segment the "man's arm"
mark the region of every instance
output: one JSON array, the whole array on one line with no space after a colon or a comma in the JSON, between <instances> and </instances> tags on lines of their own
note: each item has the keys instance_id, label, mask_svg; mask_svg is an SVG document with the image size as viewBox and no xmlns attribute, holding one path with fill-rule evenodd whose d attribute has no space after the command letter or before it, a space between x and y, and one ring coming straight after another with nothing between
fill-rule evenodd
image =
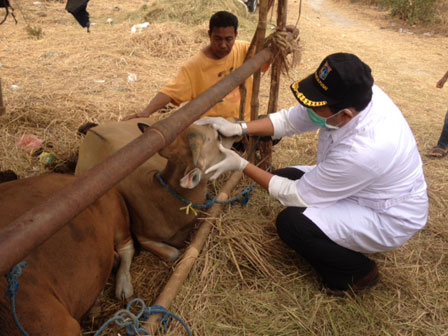
<instances>
[{"instance_id":1,"label":"man's arm","mask_svg":"<svg viewBox=\"0 0 448 336\"><path fill-rule=\"evenodd\" d=\"M445 83L448 79L448 70L443 77L439 80L436 86L438 88L443 88L443 87Z\"/></svg>"},{"instance_id":2,"label":"man's arm","mask_svg":"<svg viewBox=\"0 0 448 336\"><path fill-rule=\"evenodd\" d=\"M268 136L272 136L274 133L274 127L269 117L265 117L267 118L263 118L251 121L247 123L247 134L250 135Z\"/></svg>"},{"instance_id":3,"label":"man's arm","mask_svg":"<svg viewBox=\"0 0 448 336\"><path fill-rule=\"evenodd\" d=\"M308 206L299 194L297 190L297 185L296 181L287 178L274 175L250 163L245 159L241 158L237 153L220 145L220 151L225 154L225 159L206 170L206 174L210 173L214 174L209 178L213 180L220 176L224 172L234 170L241 171L252 179L269 192L269 194L281 202L285 206L308 207Z\"/></svg>"},{"instance_id":4,"label":"man's arm","mask_svg":"<svg viewBox=\"0 0 448 336\"><path fill-rule=\"evenodd\" d=\"M172 98L165 94L161 92L158 92L152 99L145 109L142 112L129 115L123 118L122 120L127 120L135 118L144 118L149 116L160 109L164 107L169 103L173 102Z\"/></svg>"}]
</instances>

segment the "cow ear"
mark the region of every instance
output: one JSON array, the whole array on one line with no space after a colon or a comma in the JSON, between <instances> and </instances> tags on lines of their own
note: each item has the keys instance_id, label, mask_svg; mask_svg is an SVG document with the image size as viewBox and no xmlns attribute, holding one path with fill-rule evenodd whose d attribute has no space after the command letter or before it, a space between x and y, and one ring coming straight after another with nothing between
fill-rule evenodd
<instances>
[{"instance_id":1,"label":"cow ear","mask_svg":"<svg viewBox=\"0 0 448 336\"><path fill-rule=\"evenodd\" d=\"M139 123L137 124L139 129L142 133L144 133L146 129L150 127L150 126L144 123Z\"/></svg>"}]
</instances>

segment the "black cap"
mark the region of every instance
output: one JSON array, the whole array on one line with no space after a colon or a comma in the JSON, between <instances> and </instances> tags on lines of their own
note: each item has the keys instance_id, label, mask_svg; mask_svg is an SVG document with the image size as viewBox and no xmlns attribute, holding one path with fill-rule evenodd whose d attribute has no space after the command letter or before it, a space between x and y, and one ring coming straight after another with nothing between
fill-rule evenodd
<instances>
[{"instance_id":1,"label":"black cap","mask_svg":"<svg viewBox=\"0 0 448 336\"><path fill-rule=\"evenodd\" d=\"M298 101L303 105L307 107L316 107L340 104L351 99L353 95L365 95L370 93L374 82L370 67L359 59L356 55L345 53L336 53L326 57L321 63L316 71L304 79L291 84L291 90Z\"/></svg>"}]
</instances>

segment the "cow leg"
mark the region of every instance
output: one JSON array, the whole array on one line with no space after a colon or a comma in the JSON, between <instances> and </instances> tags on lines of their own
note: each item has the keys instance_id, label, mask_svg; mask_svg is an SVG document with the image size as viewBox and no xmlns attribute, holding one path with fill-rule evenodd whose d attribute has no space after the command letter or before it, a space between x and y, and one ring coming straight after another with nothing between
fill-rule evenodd
<instances>
[{"instance_id":1,"label":"cow leg","mask_svg":"<svg viewBox=\"0 0 448 336\"><path fill-rule=\"evenodd\" d=\"M19 316L22 315L21 322L25 330L31 335L52 335L54 334L68 336L81 336L81 329L78 321L68 312L66 307L54 297L53 297L44 303L41 301L36 305L31 302L27 301L26 306L23 310L17 307ZM20 311L24 311L25 314L20 314ZM40 307L37 310L36 307Z\"/></svg>"},{"instance_id":2,"label":"cow leg","mask_svg":"<svg viewBox=\"0 0 448 336\"><path fill-rule=\"evenodd\" d=\"M87 314L90 320L96 320L100 317L102 312L101 305L101 304L103 300L104 290L103 290L96 299L95 302L91 308L89 309L88 314Z\"/></svg>"},{"instance_id":3,"label":"cow leg","mask_svg":"<svg viewBox=\"0 0 448 336\"><path fill-rule=\"evenodd\" d=\"M118 299L123 300L127 299L133 295L133 287L131 281L130 268L133 256L135 251L132 239L129 239L122 247L116 248L121 260L119 268L117 272L116 279L116 283L115 294Z\"/></svg>"},{"instance_id":4,"label":"cow leg","mask_svg":"<svg viewBox=\"0 0 448 336\"><path fill-rule=\"evenodd\" d=\"M193 227L192 225L188 225L188 226L180 230L172 237L168 240L165 242L177 248L180 248L185 247L187 241L191 232Z\"/></svg>"},{"instance_id":5,"label":"cow leg","mask_svg":"<svg viewBox=\"0 0 448 336\"><path fill-rule=\"evenodd\" d=\"M151 240L142 240L138 239L138 240L142 247L158 256L163 259L167 261L172 261L176 260L179 256L180 255L180 251L176 248L162 242L159 242Z\"/></svg>"}]
</instances>

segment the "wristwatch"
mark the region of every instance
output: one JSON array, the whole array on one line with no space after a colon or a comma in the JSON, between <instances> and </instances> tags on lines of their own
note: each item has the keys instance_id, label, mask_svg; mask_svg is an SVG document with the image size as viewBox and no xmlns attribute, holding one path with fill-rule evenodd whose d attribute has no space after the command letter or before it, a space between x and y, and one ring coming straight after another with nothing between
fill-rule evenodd
<instances>
[{"instance_id":1,"label":"wristwatch","mask_svg":"<svg viewBox=\"0 0 448 336\"><path fill-rule=\"evenodd\" d=\"M247 135L248 131L247 123L243 121L242 121L240 122L239 122L242 129L242 136L243 136Z\"/></svg>"}]
</instances>

